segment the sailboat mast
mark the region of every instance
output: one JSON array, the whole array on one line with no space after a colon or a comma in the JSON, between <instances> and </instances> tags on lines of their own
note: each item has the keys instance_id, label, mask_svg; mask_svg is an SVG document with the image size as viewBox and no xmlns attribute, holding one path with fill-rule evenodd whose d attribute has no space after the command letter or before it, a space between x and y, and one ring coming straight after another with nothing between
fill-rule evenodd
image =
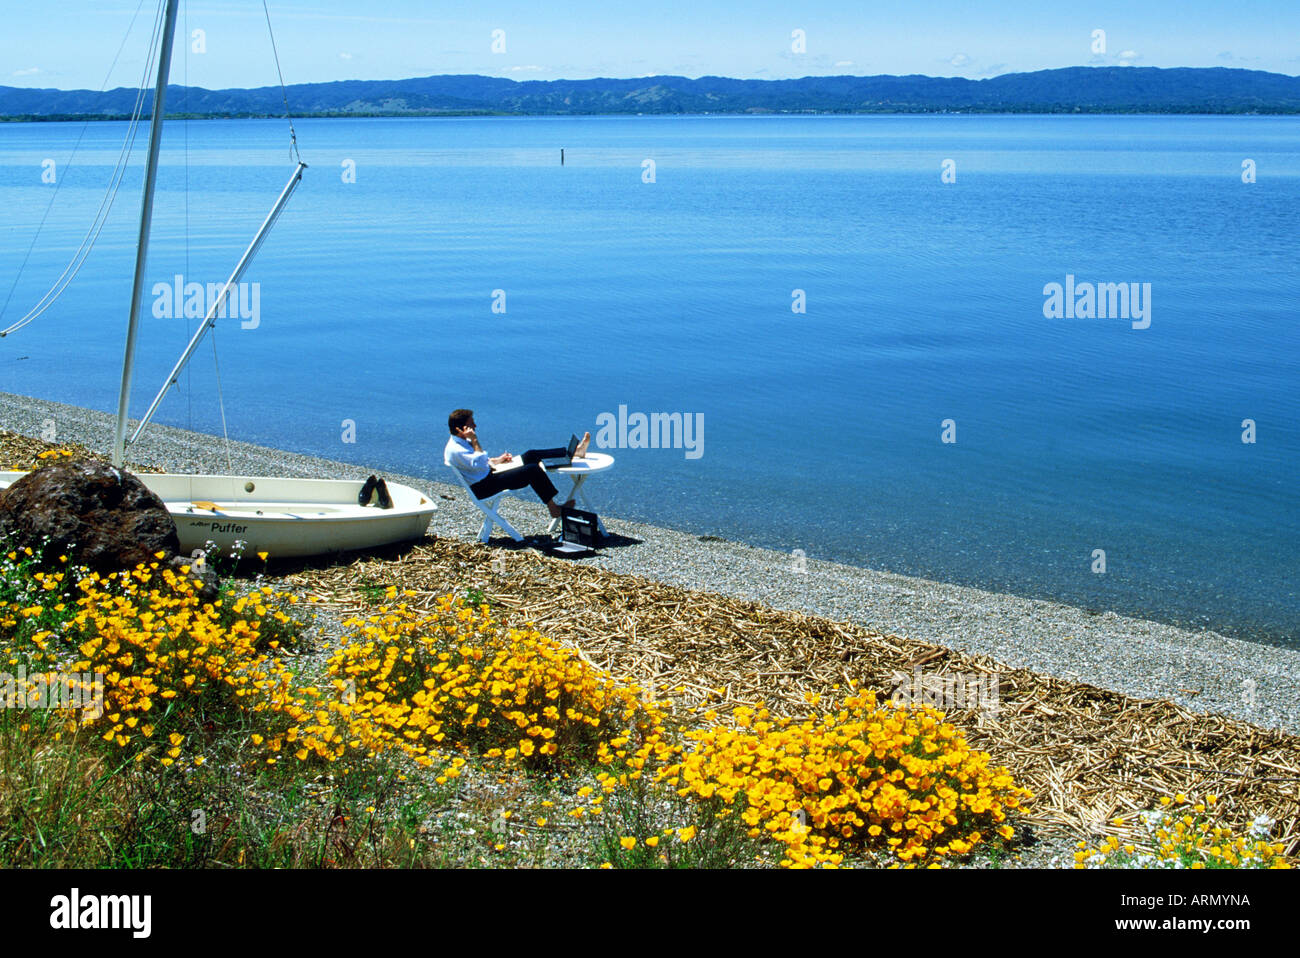
<instances>
[{"instance_id":1,"label":"sailboat mast","mask_svg":"<svg viewBox=\"0 0 1300 958\"><path fill-rule=\"evenodd\" d=\"M138 324L143 291L155 185L163 122L166 87L169 77L177 11L179 0L166 0L165 20L159 55L159 68L154 97L146 171L142 202L136 261L118 408L118 415L112 454L112 465L121 468L124 457L130 389Z\"/></svg>"}]
</instances>

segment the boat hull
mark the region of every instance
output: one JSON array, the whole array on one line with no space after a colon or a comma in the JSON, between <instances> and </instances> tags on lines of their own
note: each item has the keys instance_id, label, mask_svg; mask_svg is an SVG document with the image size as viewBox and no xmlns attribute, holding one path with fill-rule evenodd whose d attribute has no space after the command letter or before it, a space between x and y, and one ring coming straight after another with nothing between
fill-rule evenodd
<instances>
[{"instance_id":1,"label":"boat hull","mask_svg":"<svg viewBox=\"0 0 1300 958\"><path fill-rule=\"evenodd\" d=\"M384 510L375 505L359 506L356 499L363 484L358 480L331 480L236 476L139 473L136 477L163 500L176 525L182 555L202 550L225 556L241 547L245 557L265 552L271 558L306 557L374 548L423 538L437 505L419 491L397 483L387 484L394 507ZM0 490L27 473L0 472Z\"/></svg>"}]
</instances>

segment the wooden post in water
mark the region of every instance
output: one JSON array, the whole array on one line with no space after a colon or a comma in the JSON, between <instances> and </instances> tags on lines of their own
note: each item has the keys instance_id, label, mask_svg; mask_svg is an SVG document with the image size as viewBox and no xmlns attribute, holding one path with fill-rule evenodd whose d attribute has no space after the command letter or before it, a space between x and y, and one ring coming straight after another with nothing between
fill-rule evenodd
<instances>
[{"instance_id":1,"label":"wooden post in water","mask_svg":"<svg viewBox=\"0 0 1300 958\"><path fill-rule=\"evenodd\" d=\"M564 163L564 148L561 148L561 164L563 167Z\"/></svg>"}]
</instances>

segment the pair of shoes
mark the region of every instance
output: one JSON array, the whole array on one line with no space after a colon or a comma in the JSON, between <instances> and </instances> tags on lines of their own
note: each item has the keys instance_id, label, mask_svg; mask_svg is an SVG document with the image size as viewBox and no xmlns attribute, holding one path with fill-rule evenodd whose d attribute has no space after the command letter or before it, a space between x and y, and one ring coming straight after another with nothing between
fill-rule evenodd
<instances>
[{"instance_id":1,"label":"pair of shoes","mask_svg":"<svg viewBox=\"0 0 1300 958\"><path fill-rule=\"evenodd\" d=\"M358 505L364 506L369 504L373 496L378 480L376 476L372 474L368 478L363 485L358 495Z\"/></svg>"},{"instance_id":2,"label":"pair of shoes","mask_svg":"<svg viewBox=\"0 0 1300 958\"><path fill-rule=\"evenodd\" d=\"M358 495L358 504L362 506L370 505L372 499L377 496L379 508L389 509L394 506L385 481L376 477L375 475L370 475L364 484Z\"/></svg>"}]
</instances>

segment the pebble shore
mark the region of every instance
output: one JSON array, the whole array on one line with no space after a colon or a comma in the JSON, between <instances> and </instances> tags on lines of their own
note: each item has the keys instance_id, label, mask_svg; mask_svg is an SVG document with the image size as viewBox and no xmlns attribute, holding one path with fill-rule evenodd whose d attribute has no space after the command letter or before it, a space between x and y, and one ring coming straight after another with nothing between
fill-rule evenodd
<instances>
[{"instance_id":1,"label":"pebble shore","mask_svg":"<svg viewBox=\"0 0 1300 958\"><path fill-rule=\"evenodd\" d=\"M788 554L601 515L613 539L597 556L577 560L675 585L761 601L770 606L856 622L876 630L988 656L1007 666L1092 684L1143 699L1169 699L1195 711L1222 714L1260 726L1300 734L1300 651L1250 643L1209 631L1192 631L1139 619L816 560L798 560ZM52 422L58 440L105 451L111 447L114 417L106 413L0 392L0 427L36 437ZM126 458L170 471L228 472L225 443L216 437L152 425ZM377 470L232 441L229 450L234 471L252 476L363 478ZM439 506L428 531L435 536L472 541L482 520L458 486L383 472L384 477L425 491ZM542 505L528 499L506 498L503 512L525 536L543 536L548 521ZM424 436L433 471L441 470L442 444ZM617 470L588 485L594 504L599 508L601 482L617 482ZM493 546L517 547L498 532Z\"/></svg>"}]
</instances>

